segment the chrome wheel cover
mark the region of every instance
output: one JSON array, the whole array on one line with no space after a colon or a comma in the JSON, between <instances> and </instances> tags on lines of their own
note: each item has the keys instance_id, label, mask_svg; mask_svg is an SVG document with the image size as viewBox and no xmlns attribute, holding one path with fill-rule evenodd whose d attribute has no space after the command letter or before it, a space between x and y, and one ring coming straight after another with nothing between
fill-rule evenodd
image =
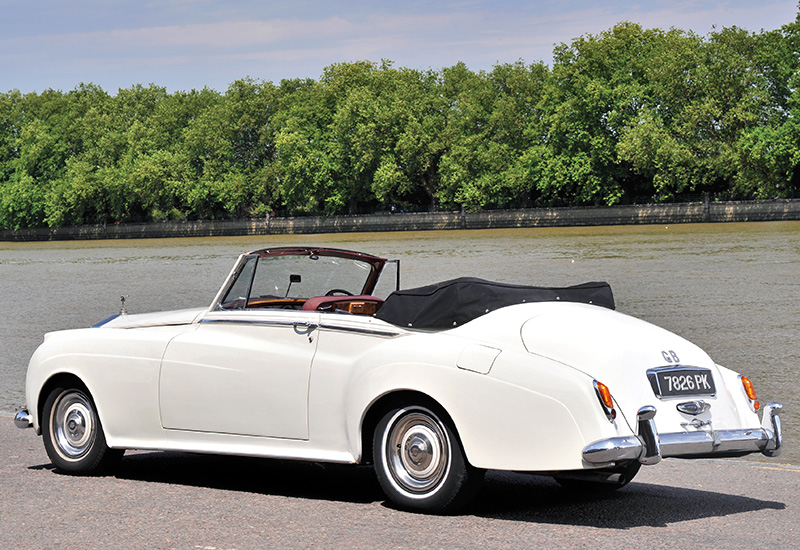
<instances>
[{"instance_id":1,"label":"chrome wheel cover","mask_svg":"<svg viewBox=\"0 0 800 550\"><path fill-rule=\"evenodd\" d=\"M402 490L415 495L429 494L436 491L447 474L450 466L450 447L448 437L443 426L432 414L420 409L409 411L404 409L394 416L388 426L385 441L386 463L393 482Z\"/></svg>"},{"instance_id":2,"label":"chrome wheel cover","mask_svg":"<svg viewBox=\"0 0 800 550\"><path fill-rule=\"evenodd\" d=\"M94 444L97 431L97 421L93 406L87 396L80 391L68 390L59 395L53 406L51 421L51 437L55 447L63 458L70 461L77 461L90 452Z\"/></svg>"}]
</instances>

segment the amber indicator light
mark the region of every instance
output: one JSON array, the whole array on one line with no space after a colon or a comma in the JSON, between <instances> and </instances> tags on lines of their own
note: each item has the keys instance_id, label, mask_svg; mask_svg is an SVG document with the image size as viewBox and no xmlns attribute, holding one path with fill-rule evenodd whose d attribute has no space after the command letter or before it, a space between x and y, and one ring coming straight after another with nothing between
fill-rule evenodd
<instances>
[{"instance_id":1,"label":"amber indicator light","mask_svg":"<svg viewBox=\"0 0 800 550\"><path fill-rule=\"evenodd\" d=\"M613 407L613 401L611 396L610 391L607 386L600 382L597 382L597 388L604 405L611 410Z\"/></svg>"},{"instance_id":2,"label":"amber indicator light","mask_svg":"<svg viewBox=\"0 0 800 550\"><path fill-rule=\"evenodd\" d=\"M757 412L760 408L760 404L757 400L756 393L753 385L750 379L744 376L741 376L741 380L746 394L752 402L753 409Z\"/></svg>"},{"instance_id":3,"label":"amber indicator light","mask_svg":"<svg viewBox=\"0 0 800 550\"><path fill-rule=\"evenodd\" d=\"M746 393L749 399L753 400L757 399L753 384L749 378L742 376L741 379L743 385Z\"/></svg>"}]
</instances>

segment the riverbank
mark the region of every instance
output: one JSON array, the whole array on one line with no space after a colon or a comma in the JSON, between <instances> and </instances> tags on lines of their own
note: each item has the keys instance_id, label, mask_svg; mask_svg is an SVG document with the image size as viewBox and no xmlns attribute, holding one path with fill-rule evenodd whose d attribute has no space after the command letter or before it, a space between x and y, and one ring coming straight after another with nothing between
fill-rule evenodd
<instances>
[{"instance_id":1,"label":"riverbank","mask_svg":"<svg viewBox=\"0 0 800 550\"><path fill-rule=\"evenodd\" d=\"M512 228L658 224L709 223L800 220L800 200L787 200L631 205L596 207L537 208L508 210L489 210L473 212L446 212L379 214L356 216L330 216L278 217L241 220L165 221L161 222L72 226L55 229L43 228L0 231L0 241L29 241L196 237L332 233Z\"/></svg>"}]
</instances>

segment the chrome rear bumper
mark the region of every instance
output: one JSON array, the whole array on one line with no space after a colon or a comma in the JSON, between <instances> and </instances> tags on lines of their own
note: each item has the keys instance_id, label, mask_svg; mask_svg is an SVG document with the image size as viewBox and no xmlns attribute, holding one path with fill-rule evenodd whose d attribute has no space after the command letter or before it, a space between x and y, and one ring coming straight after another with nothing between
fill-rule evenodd
<instances>
[{"instance_id":1,"label":"chrome rear bumper","mask_svg":"<svg viewBox=\"0 0 800 550\"><path fill-rule=\"evenodd\" d=\"M655 407L642 407L637 413L637 435L611 438L594 442L583 449L583 461L592 464L601 464L629 460L638 460L643 464L656 464L663 458L671 457L690 458L707 458L737 456L760 452L769 457L777 457L782 449L782 433L780 415L783 405L773 402L764 408L761 428L753 429L717 430L658 434L653 421Z\"/></svg>"},{"instance_id":2,"label":"chrome rear bumper","mask_svg":"<svg viewBox=\"0 0 800 550\"><path fill-rule=\"evenodd\" d=\"M16 427L22 429L29 428L33 426L33 420L31 416L28 411L23 409L19 411L15 414L14 421Z\"/></svg>"}]
</instances>

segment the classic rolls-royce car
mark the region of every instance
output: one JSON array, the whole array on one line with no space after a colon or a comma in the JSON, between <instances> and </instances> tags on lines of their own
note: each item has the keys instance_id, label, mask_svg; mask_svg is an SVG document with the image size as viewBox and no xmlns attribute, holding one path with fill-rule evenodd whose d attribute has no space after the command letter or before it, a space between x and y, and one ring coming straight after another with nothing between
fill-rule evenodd
<instances>
[{"instance_id":1,"label":"classic rolls-royce car","mask_svg":"<svg viewBox=\"0 0 800 550\"><path fill-rule=\"evenodd\" d=\"M372 465L387 498L401 508L430 512L450 512L471 500L488 468L550 475L567 487L593 490L616 489L628 484L642 465L657 464L662 457L739 457L753 452L775 457L781 452L780 403L760 407L751 380L717 364L697 346L665 330L615 311L613 293L606 282L550 289L462 278L400 291L398 263L372 255L330 248L280 247L242 254L209 307L161 313L129 314L124 311L89 328L49 333L32 358L26 375L27 409L18 412L14 422L42 434L47 454L58 471L77 474L109 473L127 449L173 450ZM398 288L382 300L373 294L382 275Z\"/></svg>"}]
</instances>

